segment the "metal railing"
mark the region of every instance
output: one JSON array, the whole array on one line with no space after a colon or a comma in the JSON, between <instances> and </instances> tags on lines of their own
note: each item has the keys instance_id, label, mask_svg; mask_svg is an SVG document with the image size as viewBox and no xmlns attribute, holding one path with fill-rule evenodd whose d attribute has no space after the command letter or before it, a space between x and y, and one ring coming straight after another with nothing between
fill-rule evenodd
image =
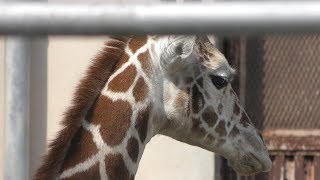
<instances>
[{"instance_id":1,"label":"metal railing","mask_svg":"<svg viewBox=\"0 0 320 180\"><path fill-rule=\"evenodd\" d=\"M315 32L320 30L320 2L218 2L220 3L202 4L167 4L145 5L126 5L92 4L88 5L35 3L4 3L0 4L0 34L24 34L28 35L51 34L115 34L153 34L158 33L162 34L183 33L205 33L228 34L246 34L272 32Z\"/></svg>"}]
</instances>

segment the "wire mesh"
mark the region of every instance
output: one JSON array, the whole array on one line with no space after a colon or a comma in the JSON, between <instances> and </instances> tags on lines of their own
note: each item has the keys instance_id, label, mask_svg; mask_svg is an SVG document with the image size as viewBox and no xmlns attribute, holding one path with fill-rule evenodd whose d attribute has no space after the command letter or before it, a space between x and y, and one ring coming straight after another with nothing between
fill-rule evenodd
<instances>
[{"instance_id":1,"label":"wire mesh","mask_svg":"<svg viewBox=\"0 0 320 180\"><path fill-rule=\"evenodd\" d=\"M255 122L259 124L265 129L285 128L286 129L309 129L320 128L320 82L319 78L320 72L320 35L313 34L303 35L293 35L267 35L262 37L248 38L246 44L246 71L245 102L248 113Z\"/></svg>"}]
</instances>

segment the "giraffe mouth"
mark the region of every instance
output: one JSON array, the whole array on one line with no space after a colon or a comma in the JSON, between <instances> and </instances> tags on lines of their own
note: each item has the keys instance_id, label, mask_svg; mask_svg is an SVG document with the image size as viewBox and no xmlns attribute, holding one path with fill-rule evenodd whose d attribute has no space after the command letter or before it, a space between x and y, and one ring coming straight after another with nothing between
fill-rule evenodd
<instances>
[{"instance_id":1,"label":"giraffe mouth","mask_svg":"<svg viewBox=\"0 0 320 180\"><path fill-rule=\"evenodd\" d=\"M234 161L230 160L228 162L229 166L231 166L238 174L246 176L254 175L255 174L264 171L263 165L261 163L255 155L251 153L247 153L249 154L244 155L238 159Z\"/></svg>"}]
</instances>

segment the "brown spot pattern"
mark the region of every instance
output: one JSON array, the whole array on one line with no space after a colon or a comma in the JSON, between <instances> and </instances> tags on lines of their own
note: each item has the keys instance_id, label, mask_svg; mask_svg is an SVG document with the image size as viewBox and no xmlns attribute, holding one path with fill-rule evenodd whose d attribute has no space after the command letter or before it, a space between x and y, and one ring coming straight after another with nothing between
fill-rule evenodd
<instances>
[{"instance_id":1,"label":"brown spot pattern","mask_svg":"<svg viewBox=\"0 0 320 180\"><path fill-rule=\"evenodd\" d=\"M244 127L248 127L249 125L249 123L245 115L243 114L240 120L240 125L241 123Z\"/></svg>"},{"instance_id":2,"label":"brown spot pattern","mask_svg":"<svg viewBox=\"0 0 320 180\"><path fill-rule=\"evenodd\" d=\"M192 126L191 130L194 134L195 132L195 135L201 138L205 136L206 134L205 129L201 127L200 128L200 124L201 124L199 119L193 118L192 121Z\"/></svg>"},{"instance_id":3,"label":"brown spot pattern","mask_svg":"<svg viewBox=\"0 0 320 180\"><path fill-rule=\"evenodd\" d=\"M125 136L128 130L131 123L132 110L130 105L127 101L118 100L114 102L110 99L104 96L100 96L94 108L92 116L92 123L101 125L100 130L103 139L108 145L113 146L120 144Z\"/></svg>"},{"instance_id":4,"label":"brown spot pattern","mask_svg":"<svg viewBox=\"0 0 320 180\"><path fill-rule=\"evenodd\" d=\"M210 57L215 55L209 51L208 50L208 49L206 48L211 47L211 43L205 42L204 44L200 44L199 49L200 53L206 57L206 60L209 60Z\"/></svg>"},{"instance_id":5,"label":"brown spot pattern","mask_svg":"<svg viewBox=\"0 0 320 180\"><path fill-rule=\"evenodd\" d=\"M135 128L137 129L140 139L142 143L145 141L147 135L148 123L151 107L149 105L146 109L142 110L138 113L138 116L136 120Z\"/></svg>"},{"instance_id":6,"label":"brown spot pattern","mask_svg":"<svg viewBox=\"0 0 320 180\"><path fill-rule=\"evenodd\" d=\"M122 67L127 61L128 63L129 57L127 53L126 54L125 52L119 60L115 67L115 71Z\"/></svg>"},{"instance_id":7,"label":"brown spot pattern","mask_svg":"<svg viewBox=\"0 0 320 180\"><path fill-rule=\"evenodd\" d=\"M225 122L221 120L217 126L215 130L219 135L221 137L226 136L224 135L228 135L227 134L225 126Z\"/></svg>"},{"instance_id":8,"label":"brown spot pattern","mask_svg":"<svg viewBox=\"0 0 320 180\"><path fill-rule=\"evenodd\" d=\"M227 125L227 127L230 127L231 124L228 120Z\"/></svg>"},{"instance_id":9,"label":"brown spot pattern","mask_svg":"<svg viewBox=\"0 0 320 180\"><path fill-rule=\"evenodd\" d=\"M177 108L182 108L186 107L187 99L187 95L183 93L178 93L174 101L174 107Z\"/></svg>"},{"instance_id":10,"label":"brown spot pattern","mask_svg":"<svg viewBox=\"0 0 320 180\"><path fill-rule=\"evenodd\" d=\"M177 97L176 99L175 97L174 103L174 107L177 108L183 108L185 104L185 99L184 101L183 97Z\"/></svg>"},{"instance_id":11,"label":"brown spot pattern","mask_svg":"<svg viewBox=\"0 0 320 180\"><path fill-rule=\"evenodd\" d=\"M133 162L137 162L137 160L139 152L139 143L137 139L133 137L131 137L128 141L127 146L127 150L129 155Z\"/></svg>"},{"instance_id":12,"label":"brown spot pattern","mask_svg":"<svg viewBox=\"0 0 320 180\"><path fill-rule=\"evenodd\" d=\"M218 119L218 117L214 110L215 109L211 106L208 106L205 110L202 115L203 120L207 123L209 127L213 127L216 123Z\"/></svg>"},{"instance_id":13,"label":"brown spot pattern","mask_svg":"<svg viewBox=\"0 0 320 180\"><path fill-rule=\"evenodd\" d=\"M239 115L241 111L240 107L238 103L235 103L234 105L234 109L233 113L236 115Z\"/></svg>"},{"instance_id":14,"label":"brown spot pattern","mask_svg":"<svg viewBox=\"0 0 320 180\"><path fill-rule=\"evenodd\" d=\"M188 114L185 114L189 117L191 113L191 101L190 100L189 97L187 101L186 104L187 102L186 107L187 107L186 112ZM188 97L192 96L190 94L190 88L187 88L187 91Z\"/></svg>"},{"instance_id":15,"label":"brown spot pattern","mask_svg":"<svg viewBox=\"0 0 320 180\"><path fill-rule=\"evenodd\" d=\"M197 84L201 87L203 87L203 78L199 78L198 80L197 78Z\"/></svg>"},{"instance_id":16,"label":"brown spot pattern","mask_svg":"<svg viewBox=\"0 0 320 180\"><path fill-rule=\"evenodd\" d=\"M76 165L76 164L80 163L84 161L89 157L90 157L98 152L98 150L94 142L93 143L93 138L92 134L87 131L86 131L82 126L76 134L74 138L71 142L71 144L62 167L63 167L61 172Z\"/></svg>"},{"instance_id":17,"label":"brown spot pattern","mask_svg":"<svg viewBox=\"0 0 320 180\"><path fill-rule=\"evenodd\" d=\"M222 114L223 106L220 102L218 106L218 112L220 116Z\"/></svg>"},{"instance_id":18,"label":"brown spot pattern","mask_svg":"<svg viewBox=\"0 0 320 180\"><path fill-rule=\"evenodd\" d=\"M145 44L146 44L147 40L147 37L145 36L138 36L140 37L135 37L130 40L129 43L129 48L131 49L132 53L134 53Z\"/></svg>"},{"instance_id":19,"label":"brown spot pattern","mask_svg":"<svg viewBox=\"0 0 320 180\"><path fill-rule=\"evenodd\" d=\"M207 52L207 56L211 57L209 58L214 58L216 56L214 54L208 51Z\"/></svg>"},{"instance_id":20,"label":"brown spot pattern","mask_svg":"<svg viewBox=\"0 0 320 180\"><path fill-rule=\"evenodd\" d=\"M93 166L92 166L88 169L86 171L77 173L70 177L64 178L60 180L99 180L100 178L99 165L98 163Z\"/></svg>"},{"instance_id":21,"label":"brown spot pattern","mask_svg":"<svg viewBox=\"0 0 320 180\"><path fill-rule=\"evenodd\" d=\"M230 137L232 137L232 138L237 136L240 132L236 125L232 128L232 129L230 133Z\"/></svg>"},{"instance_id":22,"label":"brown spot pattern","mask_svg":"<svg viewBox=\"0 0 320 180\"><path fill-rule=\"evenodd\" d=\"M140 63L143 70L146 74L149 78L152 73L152 66L150 60L150 56L148 51L145 52L140 54L139 53L138 57L137 57Z\"/></svg>"},{"instance_id":23,"label":"brown spot pattern","mask_svg":"<svg viewBox=\"0 0 320 180\"><path fill-rule=\"evenodd\" d=\"M186 77L185 81L185 85L186 83L187 85L192 83L194 80L192 77Z\"/></svg>"},{"instance_id":24,"label":"brown spot pattern","mask_svg":"<svg viewBox=\"0 0 320 180\"><path fill-rule=\"evenodd\" d=\"M197 86L195 84L192 89L192 103L193 113L197 114L203 107L204 105L204 101L202 93L199 91Z\"/></svg>"},{"instance_id":25,"label":"brown spot pattern","mask_svg":"<svg viewBox=\"0 0 320 180\"><path fill-rule=\"evenodd\" d=\"M199 49L200 49L200 55L201 55L203 56L199 59L201 62L205 62L206 60L206 62L210 61L210 59L214 58L214 54L208 51L205 47L201 48L201 45Z\"/></svg>"},{"instance_id":26,"label":"brown spot pattern","mask_svg":"<svg viewBox=\"0 0 320 180\"><path fill-rule=\"evenodd\" d=\"M130 87L132 85L137 73L137 72L136 68L133 65L129 65L126 69L111 80L108 85L108 89L115 92L126 92Z\"/></svg>"},{"instance_id":27,"label":"brown spot pattern","mask_svg":"<svg viewBox=\"0 0 320 180\"><path fill-rule=\"evenodd\" d=\"M148 91L148 86L146 85L145 80L141 77L140 76L133 90L133 95L135 99L136 102L138 102L142 101L147 97L148 93L149 89Z\"/></svg>"},{"instance_id":28,"label":"brown spot pattern","mask_svg":"<svg viewBox=\"0 0 320 180\"><path fill-rule=\"evenodd\" d=\"M108 176L109 180L129 180L129 172L127 168L123 159L123 156L120 154L110 154L106 156L105 160L106 172Z\"/></svg>"},{"instance_id":29,"label":"brown spot pattern","mask_svg":"<svg viewBox=\"0 0 320 180\"><path fill-rule=\"evenodd\" d=\"M209 145L210 144L214 143L215 139L215 137L213 137L210 133L208 136L207 134L206 141Z\"/></svg>"}]
</instances>

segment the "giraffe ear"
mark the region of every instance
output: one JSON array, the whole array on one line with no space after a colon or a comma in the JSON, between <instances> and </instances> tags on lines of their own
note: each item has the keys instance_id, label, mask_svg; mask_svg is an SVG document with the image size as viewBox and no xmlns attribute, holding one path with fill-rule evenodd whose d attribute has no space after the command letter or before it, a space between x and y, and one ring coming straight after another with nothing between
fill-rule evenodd
<instances>
[{"instance_id":1,"label":"giraffe ear","mask_svg":"<svg viewBox=\"0 0 320 180\"><path fill-rule=\"evenodd\" d=\"M160 48L161 48L160 60L162 67L168 71L173 72L177 71L181 65L183 65L185 61L184 60L191 55L194 49L195 42L196 38L195 36L169 36L166 42L162 43Z\"/></svg>"}]
</instances>

